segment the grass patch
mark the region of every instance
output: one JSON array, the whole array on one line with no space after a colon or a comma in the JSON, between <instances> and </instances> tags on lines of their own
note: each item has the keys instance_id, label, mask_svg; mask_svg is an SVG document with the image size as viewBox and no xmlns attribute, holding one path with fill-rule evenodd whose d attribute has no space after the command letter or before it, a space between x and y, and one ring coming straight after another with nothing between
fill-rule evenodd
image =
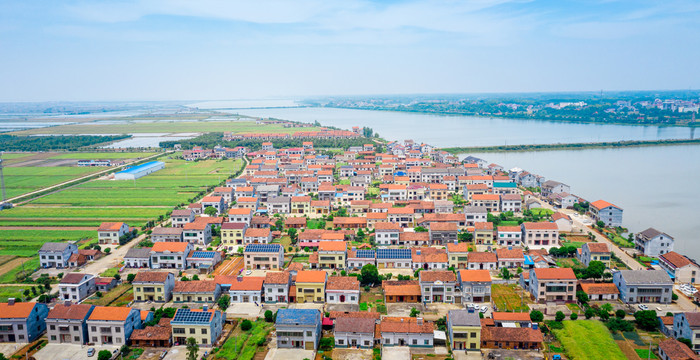
<instances>
[{"instance_id":1,"label":"grass patch","mask_svg":"<svg viewBox=\"0 0 700 360\"><path fill-rule=\"evenodd\" d=\"M27 257L24 263L19 265L13 269L0 276L0 283L4 284L8 284L17 283L18 279L17 280L18 275L26 274L31 274L39 268L39 260L38 256L34 257L28 258Z\"/></svg>"},{"instance_id":2,"label":"grass patch","mask_svg":"<svg viewBox=\"0 0 700 360\"><path fill-rule=\"evenodd\" d=\"M0 255L34 256L42 245L47 242L76 241L88 238L96 237L96 231L74 230L0 230Z\"/></svg>"},{"instance_id":3,"label":"grass patch","mask_svg":"<svg viewBox=\"0 0 700 360\"><path fill-rule=\"evenodd\" d=\"M116 300L122 297L131 290L133 296L133 290L131 285L127 283L122 284L117 286L110 291L106 293L105 292L101 298L99 298L93 294L92 296L84 301L84 303L89 304L101 306L107 306L111 304L116 302Z\"/></svg>"},{"instance_id":4,"label":"grass patch","mask_svg":"<svg viewBox=\"0 0 700 360\"><path fill-rule=\"evenodd\" d=\"M48 166L43 167L35 166L21 166L19 167L5 167L3 171L5 178L6 189L8 197L13 197L54 185L64 182L86 175L104 170L106 168L92 167L81 167L59 166L54 167Z\"/></svg>"},{"instance_id":5,"label":"grass patch","mask_svg":"<svg viewBox=\"0 0 700 360\"><path fill-rule=\"evenodd\" d=\"M264 349L266 345L258 346L259 341L266 339L272 329L273 325L260 319L253 322L253 327L248 331L238 333L240 334L232 335L229 338L214 356L215 359L237 359L252 360L257 352ZM241 329L238 327L237 331Z\"/></svg>"},{"instance_id":6,"label":"grass patch","mask_svg":"<svg viewBox=\"0 0 700 360\"><path fill-rule=\"evenodd\" d=\"M135 159L148 157L157 154L154 152L70 152L55 155L50 157L49 159L74 159L78 160L103 159L108 159L112 160L117 159ZM98 168L107 169L107 167L96 167Z\"/></svg>"},{"instance_id":7,"label":"grass patch","mask_svg":"<svg viewBox=\"0 0 700 360\"><path fill-rule=\"evenodd\" d=\"M316 219L308 219L307 222L307 228L310 229L325 229L325 221Z\"/></svg>"},{"instance_id":8,"label":"grass patch","mask_svg":"<svg viewBox=\"0 0 700 360\"><path fill-rule=\"evenodd\" d=\"M368 307L368 304L365 302L361 302L359 305L360 312L361 311L367 311Z\"/></svg>"},{"instance_id":9,"label":"grass patch","mask_svg":"<svg viewBox=\"0 0 700 360\"><path fill-rule=\"evenodd\" d=\"M23 299L24 297L24 291L31 288L31 286L4 286L0 288L0 302L7 302L8 298Z\"/></svg>"},{"instance_id":10,"label":"grass patch","mask_svg":"<svg viewBox=\"0 0 700 360\"><path fill-rule=\"evenodd\" d=\"M553 210L541 208L536 208L530 210L533 215L540 216L551 216L554 212Z\"/></svg>"},{"instance_id":11,"label":"grass patch","mask_svg":"<svg viewBox=\"0 0 700 360\"><path fill-rule=\"evenodd\" d=\"M595 360L599 359L616 360L626 360L626 357L615 342L604 324L596 320L563 321L563 329L559 330L553 330L553 332L563 347L567 356L572 359L581 360Z\"/></svg>"},{"instance_id":12,"label":"grass patch","mask_svg":"<svg viewBox=\"0 0 700 360\"><path fill-rule=\"evenodd\" d=\"M658 359L658 357L652 352L651 352L647 349L635 349L635 351L640 358L643 359Z\"/></svg>"},{"instance_id":13,"label":"grass patch","mask_svg":"<svg viewBox=\"0 0 700 360\"><path fill-rule=\"evenodd\" d=\"M109 268L100 274L101 277L113 277L119 273L119 269L117 268Z\"/></svg>"},{"instance_id":14,"label":"grass patch","mask_svg":"<svg viewBox=\"0 0 700 360\"><path fill-rule=\"evenodd\" d=\"M507 221L500 221L498 225L499 226L518 226L520 225L518 221L514 221L511 220Z\"/></svg>"},{"instance_id":15,"label":"grass patch","mask_svg":"<svg viewBox=\"0 0 700 360\"><path fill-rule=\"evenodd\" d=\"M567 303L566 306L573 312L579 314L581 313L581 309L578 304L572 303Z\"/></svg>"},{"instance_id":16,"label":"grass patch","mask_svg":"<svg viewBox=\"0 0 700 360\"><path fill-rule=\"evenodd\" d=\"M529 311L529 307L528 305L532 303L528 294L519 289L518 285L512 284L492 284L492 299L499 311L512 311L516 312L525 311ZM522 291L523 296L519 295Z\"/></svg>"}]
</instances>

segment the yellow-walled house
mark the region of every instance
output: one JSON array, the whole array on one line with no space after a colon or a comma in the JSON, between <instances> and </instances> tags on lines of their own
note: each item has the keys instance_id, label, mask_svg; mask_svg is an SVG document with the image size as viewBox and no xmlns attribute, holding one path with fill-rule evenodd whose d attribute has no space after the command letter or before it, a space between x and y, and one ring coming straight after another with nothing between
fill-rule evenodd
<instances>
[{"instance_id":1,"label":"yellow-walled house","mask_svg":"<svg viewBox=\"0 0 700 360\"><path fill-rule=\"evenodd\" d=\"M481 324L480 319L477 313L466 310L449 310L447 317L447 328L450 341L451 349L458 350L479 351L481 342Z\"/></svg>"},{"instance_id":2,"label":"yellow-walled house","mask_svg":"<svg viewBox=\"0 0 700 360\"><path fill-rule=\"evenodd\" d=\"M321 269L346 269L347 242L343 241L320 241L318 251L318 264Z\"/></svg>"},{"instance_id":3,"label":"yellow-walled house","mask_svg":"<svg viewBox=\"0 0 700 360\"><path fill-rule=\"evenodd\" d=\"M221 229L221 244L229 250L233 250L237 245L243 245L244 235L247 228L247 224L242 222L227 222L222 224Z\"/></svg>"},{"instance_id":4,"label":"yellow-walled house","mask_svg":"<svg viewBox=\"0 0 700 360\"><path fill-rule=\"evenodd\" d=\"M296 302L301 303L312 302L323 303L325 298L325 288L327 277L327 273L324 271L298 271L296 279Z\"/></svg>"}]
</instances>

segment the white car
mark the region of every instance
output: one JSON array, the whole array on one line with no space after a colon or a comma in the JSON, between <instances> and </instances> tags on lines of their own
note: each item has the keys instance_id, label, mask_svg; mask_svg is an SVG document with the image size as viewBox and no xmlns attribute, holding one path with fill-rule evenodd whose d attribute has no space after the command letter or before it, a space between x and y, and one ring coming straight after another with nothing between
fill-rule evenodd
<instances>
[{"instance_id":1,"label":"white car","mask_svg":"<svg viewBox=\"0 0 700 360\"><path fill-rule=\"evenodd\" d=\"M251 275L252 273L252 271L251 270L247 270L245 273L245 275Z\"/></svg>"},{"instance_id":2,"label":"white car","mask_svg":"<svg viewBox=\"0 0 700 360\"><path fill-rule=\"evenodd\" d=\"M488 306L482 306L480 310L480 312L485 313L489 310Z\"/></svg>"},{"instance_id":3,"label":"white car","mask_svg":"<svg viewBox=\"0 0 700 360\"><path fill-rule=\"evenodd\" d=\"M478 309L478 306L476 304L472 303L471 302L468 306L468 308L477 309Z\"/></svg>"},{"instance_id":4,"label":"white car","mask_svg":"<svg viewBox=\"0 0 700 360\"><path fill-rule=\"evenodd\" d=\"M641 304L639 304L638 307L640 310L647 310L649 309L647 305Z\"/></svg>"}]
</instances>

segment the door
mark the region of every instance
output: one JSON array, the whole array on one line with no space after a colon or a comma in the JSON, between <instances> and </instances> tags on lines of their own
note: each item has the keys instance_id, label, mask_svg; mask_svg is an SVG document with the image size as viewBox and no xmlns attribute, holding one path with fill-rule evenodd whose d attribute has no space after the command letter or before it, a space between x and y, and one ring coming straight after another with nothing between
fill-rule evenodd
<instances>
[{"instance_id":1,"label":"door","mask_svg":"<svg viewBox=\"0 0 700 360\"><path fill-rule=\"evenodd\" d=\"M340 295L340 302L345 302L345 295Z\"/></svg>"},{"instance_id":2,"label":"door","mask_svg":"<svg viewBox=\"0 0 700 360\"><path fill-rule=\"evenodd\" d=\"M351 346L356 347L357 345L357 341L356 339L352 339L351 342Z\"/></svg>"},{"instance_id":3,"label":"door","mask_svg":"<svg viewBox=\"0 0 700 360\"><path fill-rule=\"evenodd\" d=\"M399 344L400 346L404 346L405 344L405 342L403 338L399 339Z\"/></svg>"}]
</instances>

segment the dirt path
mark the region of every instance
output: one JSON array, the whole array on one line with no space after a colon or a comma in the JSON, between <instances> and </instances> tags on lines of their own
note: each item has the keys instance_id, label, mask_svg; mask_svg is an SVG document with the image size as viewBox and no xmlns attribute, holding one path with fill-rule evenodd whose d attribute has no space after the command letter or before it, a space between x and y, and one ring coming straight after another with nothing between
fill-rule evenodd
<instances>
[{"instance_id":1,"label":"dirt path","mask_svg":"<svg viewBox=\"0 0 700 360\"><path fill-rule=\"evenodd\" d=\"M625 340L614 340L625 355L629 360L641 360L637 353L635 352L633 347Z\"/></svg>"}]
</instances>

